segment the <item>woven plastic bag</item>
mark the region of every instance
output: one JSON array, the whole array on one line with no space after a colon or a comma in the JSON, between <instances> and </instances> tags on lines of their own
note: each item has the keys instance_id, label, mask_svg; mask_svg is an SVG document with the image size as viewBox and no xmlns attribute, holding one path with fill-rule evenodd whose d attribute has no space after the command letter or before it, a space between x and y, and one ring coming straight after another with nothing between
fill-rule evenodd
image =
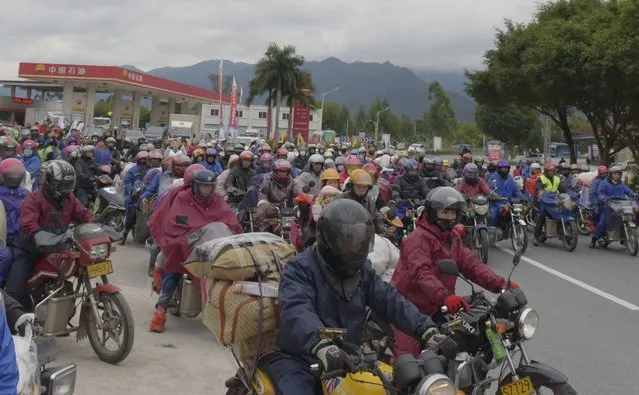
<instances>
[{"instance_id":1,"label":"woven plastic bag","mask_svg":"<svg viewBox=\"0 0 639 395\"><path fill-rule=\"evenodd\" d=\"M394 245L388 239L378 235L375 235L374 249L368 256L375 271L385 282L390 282L396 265L399 258L399 249Z\"/></svg>"}]
</instances>

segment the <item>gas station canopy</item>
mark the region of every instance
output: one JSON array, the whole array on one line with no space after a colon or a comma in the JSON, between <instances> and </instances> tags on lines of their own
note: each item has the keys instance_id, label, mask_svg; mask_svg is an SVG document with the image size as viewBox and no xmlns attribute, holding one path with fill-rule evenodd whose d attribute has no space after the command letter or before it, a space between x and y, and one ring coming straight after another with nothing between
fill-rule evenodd
<instances>
[{"instance_id":1,"label":"gas station canopy","mask_svg":"<svg viewBox=\"0 0 639 395\"><path fill-rule=\"evenodd\" d=\"M34 63L28 63L20 62L18 77L32 80L47 81L57 84L67 82L71 82L74 87L85 88L89 85L95 86L98 91L106 90L113 91L117 90L138 93L144 95L160 96L177 100L211 104L220 102L220 95L214 91L173 81L138 71L116 66L107 66L68 64ZM224 95L221 100L225 103L230 103L230 97Z\"/></svg>"}]
</instances>

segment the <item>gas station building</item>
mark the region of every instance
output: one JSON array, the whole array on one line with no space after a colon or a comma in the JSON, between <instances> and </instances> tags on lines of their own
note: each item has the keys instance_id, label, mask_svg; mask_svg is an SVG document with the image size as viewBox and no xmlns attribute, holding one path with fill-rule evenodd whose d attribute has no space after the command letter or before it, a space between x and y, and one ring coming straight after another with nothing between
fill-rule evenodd
<instances>
[{"instance_id":1,"label":"gas station building","mask_svg":"<svg viewBox=\"0 0 639 395\"><path fill-rule=\"evenodd\" d=\"M106 66L71 64L35 63L20 63L18 77L26 79L22 81L0 81L0 84L11 89L11 97L0 97L0 111L10 112L13 119L23 118L26 108L42 109L44 111L56 111L64 114L66 122L83 121L86 126L92 125L97 93L113 93L111 125L120 127L122 120L130 120L131 129L138 129L142 99L151 99L150 124L168 123L169 114L176 113L176 103L196 103L196 115L202 116L202 105L219 105L220 101L226 104L230 103L230 97L220 95L214 91L161 78L146 73L117 66ZM62 101L48 102L44 100L45 92L62 91ZM27 89L27 98L16 97L16 89ZM40 101L36 101L32 96L33 90L40 91Z\"/></svg>"}]
</instances>

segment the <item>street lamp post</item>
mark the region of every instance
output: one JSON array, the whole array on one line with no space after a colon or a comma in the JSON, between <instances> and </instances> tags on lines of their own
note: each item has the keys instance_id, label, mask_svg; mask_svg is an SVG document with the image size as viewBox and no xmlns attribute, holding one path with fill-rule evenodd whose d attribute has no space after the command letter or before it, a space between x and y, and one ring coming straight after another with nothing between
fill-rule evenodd
<instances>
[{"instance_id":1,"label":"street lamp post","mask_svg":"<svg viewBox=\"0 0 639 395\"><path fill-rule=\"evenodd\" d=\"M326 96L339 90L340 88L338 85L337 87L331 90L327 91L321 93L321 109L322 123L323 121L323 113L324 101ZM321 128L321 124L320 122L320 126Z\"/></svg>"},{"instance_id":2,"label":"street lamp post","mask_svg":"<svg viewBox=\"0 0 639 395\"><path fill-rule=\"evenodd\" d=\"M377 112L376 119L376 121L371 120L369 121L375 124L375 137L374 142L377 147L378 134L379 128L379 121L380 113L384 112L390 109L390 107L387 107Z\"/></svg>"}]
</instances>

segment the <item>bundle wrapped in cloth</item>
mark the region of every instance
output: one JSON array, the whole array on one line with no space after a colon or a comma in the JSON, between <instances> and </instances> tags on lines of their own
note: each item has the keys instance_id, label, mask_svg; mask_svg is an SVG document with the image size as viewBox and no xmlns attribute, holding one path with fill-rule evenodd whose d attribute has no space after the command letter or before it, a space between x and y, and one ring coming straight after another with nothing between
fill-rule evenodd
<instances>
[{"instance_id":1,"label":"bundle wrapped in cloth","mask_svg":"<svg viewBox=\"0 0 639 395\"><path fill-rule=\"evenodd\" d=\"M368 256L375 271L384 281L390 283L397 263L399 259L399 249L388 239L378 235L375 235L374 249L370 252Z\"/></svg>"},{"instance_id":2,"label":"bundle wrapped in cloth","mask_svg":"<svg viewBox=\"0 0 639 395\"><path fill-rule=\"evenodd\" d=\"M277 289L281 271L286 263L295 255L296 249L281 238L269 233L248 233L217 238L200 243L194 242L193 252L185 263L185 268L196 277L200 278L203 304L203 323L218 339L223 345L231 345L238 354L238 358L246 364L259 353L270 351L274 346L279 323L279 309L277 303Z\"/></svg>"}]
</instances>

